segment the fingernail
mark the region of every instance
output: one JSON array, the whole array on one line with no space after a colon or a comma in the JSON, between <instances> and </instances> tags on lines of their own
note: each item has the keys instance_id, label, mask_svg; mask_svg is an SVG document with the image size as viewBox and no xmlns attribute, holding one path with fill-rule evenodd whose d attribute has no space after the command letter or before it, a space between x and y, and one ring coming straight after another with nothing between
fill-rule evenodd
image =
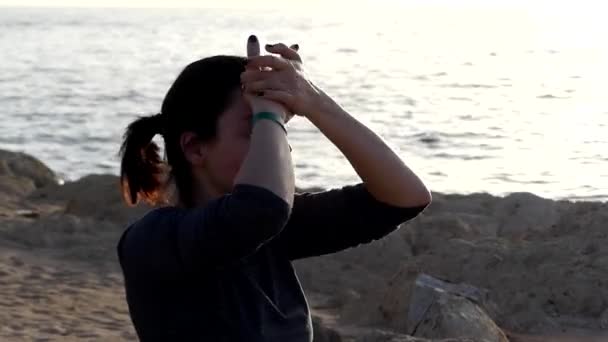
<instances>
[{"instance_id":1,"label":"fingernail","mask_svg":"<svg viewBox=\"0 0 608 342\"><path fill-rule=\"evenodd\" d=\"M256 36L254 35L250 35L248 39L249 44L250 43L254 43L258 42L258 40Z\"/></svg>"}]
</instances>

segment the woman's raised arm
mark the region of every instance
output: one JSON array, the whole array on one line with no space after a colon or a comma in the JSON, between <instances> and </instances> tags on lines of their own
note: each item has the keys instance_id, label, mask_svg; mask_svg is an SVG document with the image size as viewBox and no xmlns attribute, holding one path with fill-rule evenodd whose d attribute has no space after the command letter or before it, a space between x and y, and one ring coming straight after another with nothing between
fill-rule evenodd
<instances>
[{"instance_id":1,"label":"woman's raised arm","mask_svg":"<svg viewBox=\"0 0 608 342\"><path fill-rule=\"evenodd\" d=\"M404 207L416 207L428 205L431 200L431 194L419 177L388 147L380 137L348 113L324 92L312 83L303 72L301 59L297 53L283 44L277 44L266 47L269 52L279 54L283 57L269 55L250 58L249 65L256 68L271 68L273 71L249 71L244 73L241 78L246 87L252 91L263 92L263 97L283 103L291 111L307 118L343 153L365 184L368 191L378 200L393 206ZM290 64L289 68L274 69L276 65L283 63L286 58Z\"/></svg>"}]
</instances>

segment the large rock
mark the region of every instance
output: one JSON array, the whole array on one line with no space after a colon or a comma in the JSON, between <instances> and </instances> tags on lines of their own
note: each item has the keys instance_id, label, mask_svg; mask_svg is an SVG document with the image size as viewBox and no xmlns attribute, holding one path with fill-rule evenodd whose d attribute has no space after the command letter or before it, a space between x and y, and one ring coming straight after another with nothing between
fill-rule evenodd
<instances>
[{"instance_id":1,"label":"large rock","mask_svg":"<svg viewBox=\"0 0 608 342\"><path fill-rule=\"evenodd\" d=\"M53 171L40 161L32 156L23 153L0 150L0 174L7 174L26 178L31 180L36 188L38 188L52 184L57 184L56 176Z\"/></svg>"},{"instance_id":2,"label":"large rock","mask_svg":"<svg viewBox=\"0 0 608 342\"><path fill-rule=\"evenodd\" d=\"M487 291L467 284L453 284L437 279L425 274L421 274L417 277L410 304L407 320L407 331L414 336L428 338L444 338L465 337L487 342L507 342L508 340L502 331L478 304L485 304L489 303Z\"/></svg>"},{"instance_id":3,"label":"large rock","mask_svg":"<svg viewBox=\"0 0 608 342\"><path fill-rule=\"evenodd\" d=\"M55 213L32 220L26 219L2 220L0 228L0 246L15 247L22 249L34 251L34 253L41 251L60 258L79 261L97 265L107 265L116 264L116 244L124 227L105 221L101 221L86 217L80 217L59 213Z\"/></svg>"},{"instance_id":4,"label":"large rock","mask_svg":"<svg viewBox=\"0 0 608 342\"><path fill-rule=\"evenodd\" d=\"M558 207L555 201L545 199L530 193L513 193L501 200L494 210L494 216L499 219L500 224L498 232L500 236L515 239L523 238L531 232L549 229L557 222L559 218Z\"/></svg>"},{"instance_id":5,"label":"large rock","mask_svg":"<svg viewBox=\"0 0 608 342\"><path fill-rule=\"evenodd\" d=\"M490 302L488 295L488 291L465 283L457 284L446 282L426 274L420 274L416 279L413 292L409 304L406 327L409 334L413 334L424 320L431 306L439 300L447 293L466 298L477 304L484 306L493 306Z\"/></svg>"},{"instance_id":6,"label":"large rock","mask_svg":"<svg viewBox=\"0 0 608 342\"><path fill-rule=\"evenodd\" d=\"M442 243L447 240L455 238L469 240L473 240L482 237L496 237L498 229L498 224L494 218L488 216L472 213L439 212L432 215L424 214L411 224L404 227L400 233L411 248L412 254L417 255L425 252L437 245Z\"/></svg>"},{"instance_id":7,"label":"large rock","mask_svg":"<svg viewBox=\"0 0 608 342\"><path fill-rule=\"evenodd\" d=\"M340 327L337 329L342 337L342 341L347 342L476 342L477 340L466 338L429 339L406 335L383 329L354 326L347 326L345 327Z\"/></svg>"},{"instance_id":8,"label":"large rock","mask_svg":"<svg viewBox=\"0 0 608 342\"><path fill-rule=\"evenodd\" d=\"M531 232L524 241L503 238L453 239L435 243L433 247L403 265L402 270L389 283L381 304L384 322L391 328L400 331L405 313L404 308L408 308L415 278L420 272L429 273L452 282L466 282L481 288L489 289L491 298L501 310L496 314L488 313L500 326L512 331L530 333L560 332L566 321L573 320L576 327L582 329L600 329L599 319L608 302L605 274L608 270L608 215L607 204L574 203L568 205L555 227Z\"/></svg>"},{"instance_id":9,"label":"large rock","mask_svg":"<svg viewBox=\"0 0 608 342\"><path fill-rule=\"evenodd\" d=\"M11 199L16 199L25 196L35 190L35 186L33 182L29 179L22 177L10 175L4 175L0 174L0 201ZM0 168L2 168L1 164Z\"/></svg>"},{"instance_id":10,"label":"large rock","mask_svg":"<svg viewBox=\"0 0 608 342\"><path fill-rule=\"evenodd\" d=\"M406 321L416 278L421 273L430 274L453 283L466 283L489 290L489 296L496 309L483 307L488 315L502 328L521 333L558 333L570 326L579 329L598 329L608 325L608 314L603 314L608 304L608 289L605 275L608 270L608 203L550 201L524 192L502 198L484 194L462 195L434 194L434 202L422 215L383 240L384 244L362 246L339 254L300 261L298 269L305 289L322 293L330 298L328 306L339 311L342 323L352 325L367 325L407 334ZM400 270L391 276L385 275L397 259Z\"/></svg>"},{"instance_id":11,"label":"large rock","mask_svg":"<svg viewBox=\"0 0 608 342\"><path fill-rule=\"evenodd\" d=\"M0 193L2 197L13 196L21 197L26 195L34 190L48 185L57 184L57 180L55 174L45 165L42 162L31 156L23 153L0 150Z\"/></svg>"},{"instance_id":12,"label":"large rock","mask_svg":"<svg viewBox=\"0 0 608 342\"><path fill-rule=\"evenodd\" d=\"M508 342L507 338L500 328L491 320L481 308L465 298L447 293L443 293L437 299L429 308L420 324L415 329L414 336L429 338L465 337L484 342Z\"/></svg>"},{"instance_id":13,"label":"large rock","mask_svg":"<svg viewBox=\"0 0 608 342\"><path fill-rule=\"evenodd\" d=\"M344 326L338 325L330 327L325 323L321 317L314 315L312 317L314 333L314 342L474 342L478 341L468 338L428 339L401 334L388 330L369 327L357 326Z\"/></svg>"},{"instance_id":14,"label":"large rock","mask_svg":"<svg viewBox=\"0 0 608 342\"><path fill-rule=\"evenodd\" d=\"M313 342L343 342L343 341L339 333L333 329L330 328L325 325L320 317L312 316L313 330Z\"/></svg>"},{"instance_id":15,"label":"large rock","mask_svg":"<svg viewBox=\"0 0 608 342\"><path fill-rule=\"evenodd\" d=\"M152 208L143 204L134 207L130 207L125 204L121 195L120 188L119 177L111 175L88 175L76 181L71 182L67 182L63 185L52 185L37 190L30 195L28 199L64 203L66 208L64 213L73 215L91 217L103 221L109 221L125 225L135 220L143 215Z\"/></svg>"},{"instance_id":16,"label":"large rock","mask_svg":"<svg viewBox=\"0 0 608 342\"><path fill-rule=\"evenodd\" d=\"M437 213L446 212L477 214L485 214L489 208L501 199L486 193L477 193L465 195L455 194L445 194L433 192L433 200L431 205L425 211L425 213L433 215Z\"/></svg>"},{"instance_id":17,"label":"large rock","mask_svg":"<svg viewBox=\"0 0 608 342\"><path fill-rule=\"evenodd\" d=\"M517 240L524 238L531 234L549 229L555 226L560 217L560 210L566 203L543 198L530 193L521 192L511 194L503 198L485 194L455 195L433 194L433 202L424 214L434 221L430 226L442 226L450 232L441 233L441 237L446 237L450 234L454 237L469 238L471 234L481 236L497 236ZM437 233L437 228L431 230Z\"/></svg>"}]
</instances>

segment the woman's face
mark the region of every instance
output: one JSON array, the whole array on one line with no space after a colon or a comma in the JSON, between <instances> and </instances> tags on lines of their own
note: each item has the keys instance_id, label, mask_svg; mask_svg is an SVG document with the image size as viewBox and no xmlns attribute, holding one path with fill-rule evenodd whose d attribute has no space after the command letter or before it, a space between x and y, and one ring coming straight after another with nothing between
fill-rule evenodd
<instances>
[{"instance_id":1,"label":"woman's face","mask_svg":"<svg viewBox=\"0 0 608 342\"><path fill-rule=\"evenodd\" d=\"M232 191L234 181L242 163L246 156L249 149L250 139L252 128L251 118L252 114L251 108L242 95L239 89L235 94L231 104L221 115L219 119L215 139L207 145L207 154L205 168L207 176L214 187L224 193Z\"/></svg>"}]
</instances>

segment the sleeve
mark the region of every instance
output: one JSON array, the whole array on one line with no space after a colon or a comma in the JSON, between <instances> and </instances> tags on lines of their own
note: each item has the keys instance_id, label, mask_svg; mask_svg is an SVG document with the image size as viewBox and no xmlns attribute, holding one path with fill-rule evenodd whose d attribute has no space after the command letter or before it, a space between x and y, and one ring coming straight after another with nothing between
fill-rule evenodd
<instances>
[{"instance_id":1,"label":"sleeve","mask_svg":"<svg viewBox=\"0 0 608 342\"><path fill-rule=\"evenodd\" d=\"M412 219L424 210L426 206L402 208L390 205L377 200L369 193L364 184L361 183L318 193L304 193L296 195L291 216L286 226L275 241L277 245L291 260L327 254L336 252L380 239L398 228L400 224Z\"/></svg>"},{"instance_id":2,"label":"sleeve","mask_svg":"<svg viewBox=\"0 0 608 342\"><path fill-rule=\"evenodd\" d=\"M288 203L281 198L265 188L249 185L240 184L235 187L233 192L212 201L203 208L189 209L181 211L176 219L175 225L177 229L177 249L182 263L186 268L195 269L203 265L221 266L232 263L255 252L259 248L278 234L284 227L290 215L290 209Z\"/></svg>"}]
</instances>

